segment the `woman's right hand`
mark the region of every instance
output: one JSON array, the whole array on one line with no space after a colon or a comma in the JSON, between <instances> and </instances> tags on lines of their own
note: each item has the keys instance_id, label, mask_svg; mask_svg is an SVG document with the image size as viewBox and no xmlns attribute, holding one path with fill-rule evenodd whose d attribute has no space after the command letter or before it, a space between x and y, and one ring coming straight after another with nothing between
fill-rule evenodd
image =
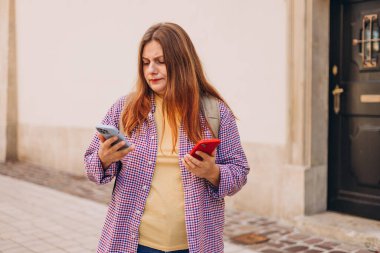
<instances>
[{"instance_id":1,"label":"woman's right hand","mask_svg":"<svg viewBox=\"0 0 380 253\"><path fill-rule=\"evenodd\" d=\"M126 149L118 150L126 143L123 141L118 143L113 146L110 146L118 139L116 136L112 137L107 140L102 135L98 133L98 137L100 141L100 147L98 153L98 155L102 164L104 170L105 169L106 169L114 162L120 161L122 158L135 149L135 146L133 145Z\"/></svg>"}]
</instances>

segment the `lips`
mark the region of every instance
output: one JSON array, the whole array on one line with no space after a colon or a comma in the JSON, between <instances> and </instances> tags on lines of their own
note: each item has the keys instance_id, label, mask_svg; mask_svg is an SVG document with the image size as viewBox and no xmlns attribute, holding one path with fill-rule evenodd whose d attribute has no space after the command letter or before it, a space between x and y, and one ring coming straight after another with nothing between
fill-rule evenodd
<instances>
[{"instance_id":1,"label":"lips","mask_svg":"<svg viewBox=\"0 0 380 253\"><path fill-rule=\"evenodd\" d=\"M164 78L158 78L154 79L150 79L150 82L155 83L153 82L157 82L163 79Z\"/></svg>"}]
</instances>

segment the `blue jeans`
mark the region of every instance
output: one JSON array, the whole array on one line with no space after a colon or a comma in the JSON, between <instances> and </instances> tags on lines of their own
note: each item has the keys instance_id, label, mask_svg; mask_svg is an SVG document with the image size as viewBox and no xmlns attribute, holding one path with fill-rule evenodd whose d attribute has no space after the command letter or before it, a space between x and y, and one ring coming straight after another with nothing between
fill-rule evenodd
<instances>
[{"instance_id":1,"label":"blue jeans","mask_svg":"<svg viewBox=\"0 0 380 253\"><path fill-rule=\"evenodd\" d=\"M189 253L189 250L185 249L187 250L168 251L163 251L147 247L142 245L138 245L137 253Z\"/></svg>"}]
</instances>

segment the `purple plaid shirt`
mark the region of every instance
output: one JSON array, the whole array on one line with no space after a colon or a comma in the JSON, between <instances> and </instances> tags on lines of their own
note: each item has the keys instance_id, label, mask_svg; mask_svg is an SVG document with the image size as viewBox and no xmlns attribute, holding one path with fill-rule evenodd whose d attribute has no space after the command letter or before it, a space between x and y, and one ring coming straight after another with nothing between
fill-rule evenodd
<instances>
[{"instance_id":1,"label":"purple plaid shirt","mask_svg":"<svg viewBox=\"0 0 380 253\"><path fill-rule=\"evenodd\" d=\"M139 227L144 209L145 203L149 193L156 162L157 150L157 132L154 118L155 104L152 96L152 109L142 126L140 136L133 132L128 140L136 146L135 150L131 152L120 161L111 165L108 169L104 170L98 157L99 141L95 134L90 145L85 153L85 167L88 178L98 184L104 184L110 182L116 174L118 169L121 169L119 174L109 207L98 248L98 252L136 253L138 245ZM249 169L245 154L242 148L235 119L232 113L224 103L219 102L220 118L219 138L221 142L217 150L216 161L220 169L220 183L218 188L214 187L211 183L190 173L182 164L181 159L191 150L194 145L187 137L182 126L180 126L179 151L179 163L181 170L184 191L185 219L189 252L194 253L219 253L223 251L224 207L225 209L224 196L232 195L239 191L246 182ZM111 125L118 128L120 115L126 100L125 96L119 99L109 110L101 123ZM211 132L205 127L205 118L201 115L201 120L206 138L212 138Z\"/></svg>"}]
</instances>

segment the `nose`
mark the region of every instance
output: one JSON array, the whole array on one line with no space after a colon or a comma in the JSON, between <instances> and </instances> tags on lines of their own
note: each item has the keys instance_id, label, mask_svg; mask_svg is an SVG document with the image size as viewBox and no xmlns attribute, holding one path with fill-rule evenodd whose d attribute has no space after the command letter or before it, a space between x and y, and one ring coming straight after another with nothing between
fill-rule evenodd
<instances>
[{"instance_id":1,"label":"nose","mask_svg":"<svg viewBox=\"0 0 380 253\"><path fill-rule=\"evenodd\" d=\"M151 62L150 63L147 70L148 74L153 74L157 73L157 69L156 65L153 61Z\"/></svg>"}]
</instances>

